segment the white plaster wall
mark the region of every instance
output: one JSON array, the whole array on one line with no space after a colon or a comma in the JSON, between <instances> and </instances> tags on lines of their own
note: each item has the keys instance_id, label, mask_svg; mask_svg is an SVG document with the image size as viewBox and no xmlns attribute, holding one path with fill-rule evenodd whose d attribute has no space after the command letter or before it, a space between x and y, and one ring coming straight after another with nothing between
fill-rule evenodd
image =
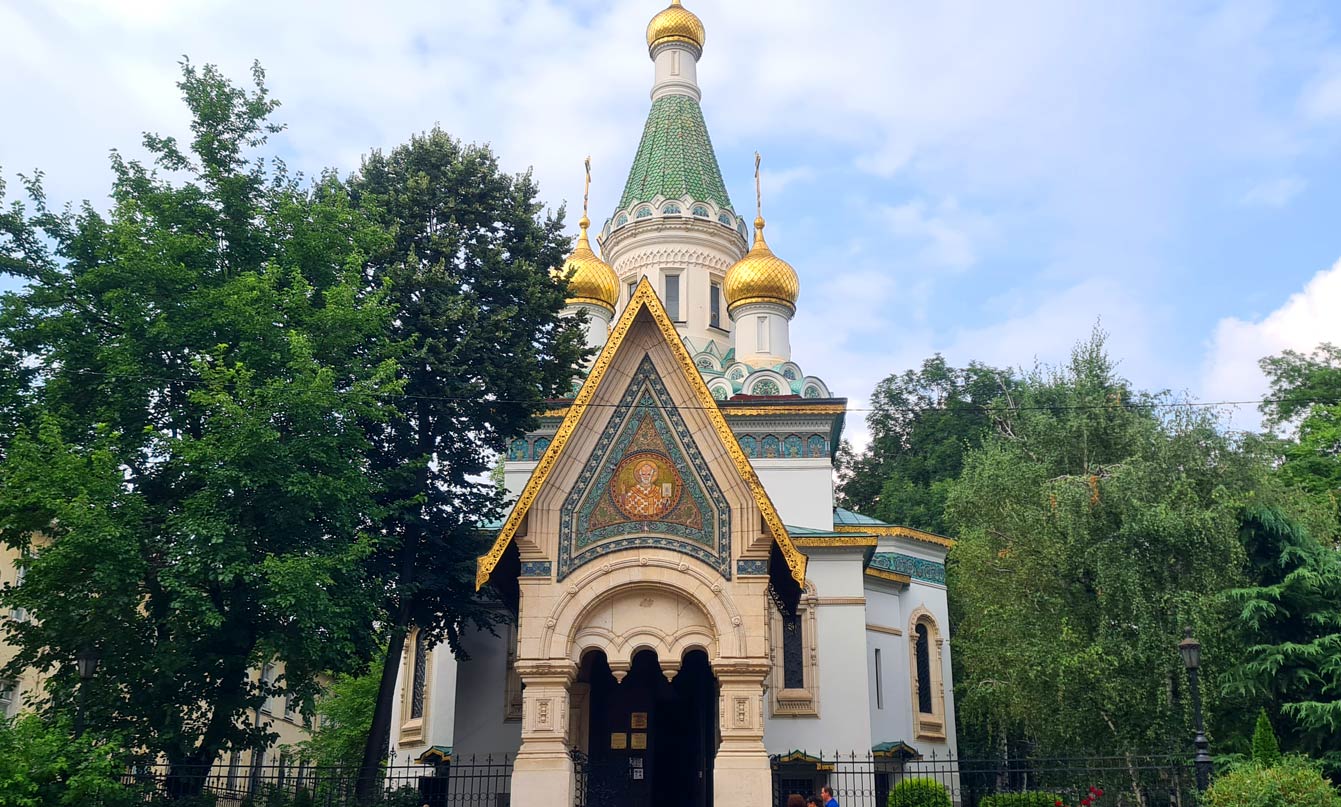
<instances>
[{"instance_id":1,"label":"white plaster wall","mask_svg":"<svg viewBox=\"0 0 1341 807\"><path fill-rule=\"evenodd\" d=\"M821 752L862 753L870 749L870 716L866 694L869 689L868 672L863 660L866 649L864 605L857 602L850 604L825 603L835 598L860 600L863 596L862 552L846 549L808 549L809 561L807 576L814 585L819 602L816 618L820 696L818 718L774 718L770 715L766 721L765 744L770 753L784 753L798 748L817 754Z\"/></svg>"},{"instance_id":2,"label":"white plaster wall","mask_svg":"<svg viewBox=\"0 0 1341 807\"><path fill-rule=\"evenodd\" d=\"M736 359L753 367L769 367L791 360L789 333L790 317L785 308L779 305L758 304L741 306L731 313L733 338ZM758 322L760 318L764 319L764 342L760 342L760 328Z\"/></svg>"},{"instance_id":3,"label":"white plaster wall","mask_svg":"<svg viewBox=\"0 0 1341 807\"><path fill-rule=\"evenodd\" d=\"M710 296L712 283L722 284L727 270L746 253L744 241L735 231L710 220L696 219L688 214L693 204L680 200L684 215L633 222L611 233L603 245L604 257L614 268L621 281L621 312L629 297L628 284L646 277L660 296L664 295L664 276L668 273L680 273L681 310L671 313L680 334L704 345L709 340L716 342L721 353L725 353L731 343L731 324L724 297L720 301L720 328L710 328Z\"/></svg>"},{"instance_id":4,"label":"white plaster wall","mask_svg":"<svg viewBox=\"0 0 1341 807\"><path fill-rule=\"evenodd\" d=\"M944 743L913 739L910 735L908 740L925 753L933 751L940 755L957 748L955 718L951 648L947 597L945 586L915 579L903 596L905 614L911 614L920 607L925 607L935 618L943 642L941 656L946 716L946 739ZM911 675L908 658L910 643L905 642L905 654L904 665ZM911 689L909 688L908 702L911 711Z\"/></svg>"},{"instance_id":5,"label":"white plaster wall","mask_svg":"<svg viewBox=\"0 0 1341 807\"><path fill-rule=\"evenodd\" d=\"M504 487L510 500L515 501L523 489L537 463L533 461L525 461L523 462L506 462L504 466Z\"/></svg>"},{"instance_id":6,"label":"white plaster wall","mask_svg":"<svg viewBox=\"0 0 1341 807\"><path fill-rule=\"evenodd\" d=\"M658 47L653 56L655 77L651 95L654 100L666 95L686 95L698 101L701 97L701 93L697 85L696 72L697 61L690 47L681 43L669 43Z\"/></svg>"},{"instance_id":7,"label":"white plaster wall","mask_svg":"<svg viewBox=\"0 0 1341 807\"><path fill-rule=\"evenodd\" d=\"M505 631L499 630L499 637L480 630L463 637L463 645L471 660L457 663L455 697L454 754L458 757L515 754L521 743L521 721L504 721L506 673L506 654Z\"/></svg>"},{"instance_id":8,"label":"white plaster wall","mask_svg":"<svg viewBox=\"0 0 1341 807\"><path fill-rule=\"evenodd\" d=\"M866 661L871 679L868 698L871 718L871 745L886 741L901 740L912 742L912 699L907 634L897 636L869 628L872 626L906 631L900 593L895 585L867 578L866 585L867 607L867 656ZM875 678L875 649L881 650L883 694L883 709L878 702Z\"/></svg>"},{"instance_id":9,"label":"white plaster wall","mask_svg":"<svg viewBox=\"0 0 1341 807\"><path fill-rule=\"evenodd\" d=\"M414 765L414 759L433 745L449 747L453 745L457 662L449 647L445 644L434 647L430 654L427 684L426 719L423 742L404 747L399 746L399 738L407 683L405 665L400 665L392 708L392 721L390 749L397 765Z\"/></svg>"},{"instance_id":10,"label":"white plaster wall","mask_svg":"<svg viewBox=\"0 0 1341 807\"><path fill-rule=\"evenodd\" d=\"M585 331L585 342L588 347L599 348L607 342L612 314L608 309L586 303L566 307L560 316L564 318L575 316L577 311L585 311L588 318Z\"/></svg>"},{"instance_id":11,"label":"white plaster wall","mask_svg":"<svg viewBox=\"0 0 1341 807\"><path fill-rule=\"evenodd\" d=\"M750 461L785 525L829 531L833 528L833 472L830 458L784 458L754 459Z\"/></svg>"}]
</instances>

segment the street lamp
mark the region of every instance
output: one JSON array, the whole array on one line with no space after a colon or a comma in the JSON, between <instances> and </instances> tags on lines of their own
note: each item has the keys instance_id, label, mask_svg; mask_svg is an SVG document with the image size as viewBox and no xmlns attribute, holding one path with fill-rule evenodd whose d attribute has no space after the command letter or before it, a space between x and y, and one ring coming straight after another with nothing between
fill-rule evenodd
<instances>
[{"instance_id":1,"label":"street lamp","mask_svg":"<svg viewBox=\"0 0 1341 807\"><path fill-rule=\"evenodd\" d=\"M1204 792L1209 786L1212 764L1209 752L1209 744L1204 729L1199 684L1200 644L1192 635L1192 627L1185 627L1185 639L1180 641L1178 648L1189 677L1190 693L1193 707L1195 734L1194 740L1195 754L1194 761L1197 786L1199 791Z\"/></svg>"},{"instance_id":2,"label":"street lamp","mask_svg":"<svg viewBox=\"0 0 1341 807\"><path fill-rule=\"evenodd\" d=\"M97 650L91 647L80 650L76 657L76 663L79 679L76 709L74 734L76 739L83 735L84 727L85 693L87 684L95 675L100 658Z\"/></svg>"}]
</instances>

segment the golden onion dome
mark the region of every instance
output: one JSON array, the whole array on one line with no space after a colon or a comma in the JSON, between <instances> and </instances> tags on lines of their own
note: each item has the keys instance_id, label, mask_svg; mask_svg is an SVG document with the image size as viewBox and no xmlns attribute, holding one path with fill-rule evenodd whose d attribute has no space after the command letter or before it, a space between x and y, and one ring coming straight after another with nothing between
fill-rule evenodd
<instances>
[{"instance_id":1,"label":"golden onion dome","mask_svg":"<svg viewBox=\"0 0 1341 807\"><path fill-rule=\"evenodd\" d=\"M703 24L697 16L683 7L680 0L672 0L671 5L652 18L648 25L646 33L649 50L664 42L684 42L693 44L702 50L705 40L706 32Z\"/></svg>"},{"instance_id":2,"label":"golden onion dome","mask_svg":"<svg viewBox=\"0 0 1341 807\"><path fill-rule=\"evenodd\" d=\"M619 298L619 280L612 267L594 253L589 243L587 232L590 222L585 215L579 220L580 234L573 252L566 260L562 268L551 270L553 276L568 279L569 304L584 303L601 306L613 313Z\"/></svg>"},{"instance_id":3,"label":"golden onion dome","mask_svg":"<svg viewBox=\"0 0 1341 807\"><path fill-rule=\"evenodd\" d=\"M746 304L764 302L782 304L794 311L800 290L798 275L792 266L774 254L766 243L763 234L765 223L761 216L755 219L755 241L749 252L729 269L724 279L723 290L729 311Z\"/></svg>"}]
</instances>

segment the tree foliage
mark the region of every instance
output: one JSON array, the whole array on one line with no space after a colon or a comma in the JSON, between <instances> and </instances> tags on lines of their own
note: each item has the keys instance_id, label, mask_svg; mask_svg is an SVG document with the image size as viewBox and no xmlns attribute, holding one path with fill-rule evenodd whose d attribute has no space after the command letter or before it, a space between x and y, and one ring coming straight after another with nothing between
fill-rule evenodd
<instances>
[{"instance_id":1,"label":"tree foliage","mask_svg":"<svg viewBox=\"0 0 1341 807\"><path fill-rule=\"evenodd\" d=\"M991 740L994 749L1026 741L1041 755L1170 747L1186 734L1187 712L1181 694L1184 672L1175 648L1187 623L1208 648L1202 677L1218 675L1213 659L1224 659L1222 617L1217 606L1219 592L1237 582L1244 555L1238 541L1238 514L1245 501L1253 498L1265 472L1264 462L1217 430L1213 415L1193 410L1159 410L1166 397L1136 392L1116 374L1099 332L1077 347L1066 367L1035 369L996 407L993 433L966 456L962 476L951 486L946 515L959 544L951 552L949 568L952 614L955 621L957 704L966 733Z\"/></svg>"},{"instance_id":2,"label":"tree foliage","mask_svg":"<svg viewBox=\"0 0 1341 807\"><path fill-rule=\"evenodd\" d=\"M380 664L369 673L337 675L316 699L314 710L317 720L309 738L301 743L299 750L303 756L317 766L354 770L360 763L370 730L380 681Z\"/></svg>"},{"instance_id":3,"label":"tree foliage","mask_svg":"<svg viewBox=\"0 0 1341 807\"><path fill-rule=\"evenodd\" d=\"M90 726L117 726L131 744L181 767L209 764L222 749L263 742L268 732L242 719L279 691L304 699L315 693L315 673L356 667L372 653L376 604L361 565L374 548L364 529L374 508L363 423L382 420L396 383L384 344L391 310L363 285L365 257L386 249L384 232L355 210L340 184L328 175L308 184L262 154L275 105L256 66L251 89L233 85L214 68L183 64L180 88L192 118L190 144L147 134L151 166L113 154L112 209L49 210L38 182L29 183L29 206L11 205L0 230L6 269L26 283L0 303L0 343L33 366L33 413L13 439L0 472L0 540L30 552L25 583L0 595L5 606L26 608L33 620L7 623L8 640L19 648L7 672L30 666L50 671L48 710L69 710L76 681L72 661L83 648L100 652L99 684L87 687ZM250 671L277 657L288 671L277 683L256 682Z\"/></svg>"},{"instance_id":4,"label":"tree foliage","mask_svg":"<svg viewBox=\"0 0 1341 807\"><path fill-rule=\"evenodd\" d=\"M487 547L478 525L502 516L503 491L486 476L509 442L532 427L546 400L569 391L585 351L580 322L558 317L566 296L566 285L551 278L548 269L561 264L570 244L562 234L562 213L544 215L531 174L504 173L488 147L464 145L437 128L387 153L373 152L350 183L357 203L393 234L393 241L370 257L367 279L369 292L384 289L394 312L391 339L401 349L396 372L407 400L397 416L370 424L370 468L381 482L379 532L383 540L372 560L372 574L386 585L389 636L376 715L360 781L367 791L375 763L384 756L395 676L409 625L426 632L429 647L443 639L459 652L459 632L469 624L488 628L501 614L474 594L475 559Z\"/></svg>"},{"instance_id":5,"label":"tree foliage","mask_svg":"<svg viewBox=\"0 0 1341 807\"><path fill-rule=\"evenodd\" d=\"M1281 758L1279 743L1271 724L1265 708L1259 711L1253 734L1251 745L1252 749L1251 756L1252 761L1263 766L1270 766L1279 762Z\"/></svg>"},{"instance_id":6,"label":"tree foliage","mask_svg":"<svg viewBox=\"0 0 1341 807\"><path fill-rule=\"evenodd\" d=\"M1251 562L1249 584L1230 589L1225 595L1236 611L1236 625L1247 646L1223 684L1224 694L1248 696L1272 704L1272 710L1283 717L1289 727L1286 748L1322 756L1331 767L1341 768L1341 555L1316 540L1300 523L1274 508L1256 507L1245 512L1241 536Z\"/></svg>"},{"instance_id":7,"label":"tree foliage","mask_svg":"<svg viewBox=\"0 0 1341 807\"><path fill-rule=\"evenodd\" d=\"M841 503L864 514L886 521L944 534L948 529L944 519L944 507L949 487L962 471L964 453L978 446L992 425L988 405L1011 389L1015 381L1010 373L971 361L967 368L951 368L939 353L925 360L919 370L890 375L878 384L871 397L871 410L865 419L871 434L870 444L858 454L844 453L839 495Z\"/></svg>"},{"instance_id":8,"label":"tree foliage","mask_svg":"<svg viewBox=\"0 0 1341 807\"><path fill-rule=\"evenodd\" d=\"M1277 427L1294 426L1297 430L1296 439L1286 441L1283 448L1284 460L1280 472L1292 484L1318 495L1329 503L1333 517L1332 531L1341 525L1341 360L1341 347L1324 342L1308 355L1291 350L1262 360L1260 364L1270 383L1270 393L1261 408L1267 425Z\"/></svg>"}]
</instances>

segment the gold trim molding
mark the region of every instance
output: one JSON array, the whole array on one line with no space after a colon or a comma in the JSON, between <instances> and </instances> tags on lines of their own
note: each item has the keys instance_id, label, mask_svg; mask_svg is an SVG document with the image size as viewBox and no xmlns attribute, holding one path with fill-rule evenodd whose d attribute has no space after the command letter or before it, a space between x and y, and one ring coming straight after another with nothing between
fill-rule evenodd
<instances>
[{"instance_id":1,"label":"gold trim molding","mask_svg":"<svg viewBox=\"0 0 1341 807\"><path fill-rule=\"evenodd\" d=\"M834 531L846 533L862 533L880 536L900 537L936 545L948 548L953 547L956 543L954 539L907 527L890 525L835 525Z\"/></svg>"},{"instance_id":2,"label":"gold trim molding","mask_svg":"<svg viewBox=\"0 0 1341 807\"><path fill-rule=\"evenodd\" d=\"M795 546L768 495L689 354L651 284L643 277L560 424L549 446L535 466L522 492L489 551L477 559L476 591L487 582L511 540L516 534L565 448L591 404L596 392L639 314L645 311L651 316L676 361L736 468L752 493L768 531L779 547L793 578L803 589L805 584L806 556Z\"/></svg>"}]
</instances>

